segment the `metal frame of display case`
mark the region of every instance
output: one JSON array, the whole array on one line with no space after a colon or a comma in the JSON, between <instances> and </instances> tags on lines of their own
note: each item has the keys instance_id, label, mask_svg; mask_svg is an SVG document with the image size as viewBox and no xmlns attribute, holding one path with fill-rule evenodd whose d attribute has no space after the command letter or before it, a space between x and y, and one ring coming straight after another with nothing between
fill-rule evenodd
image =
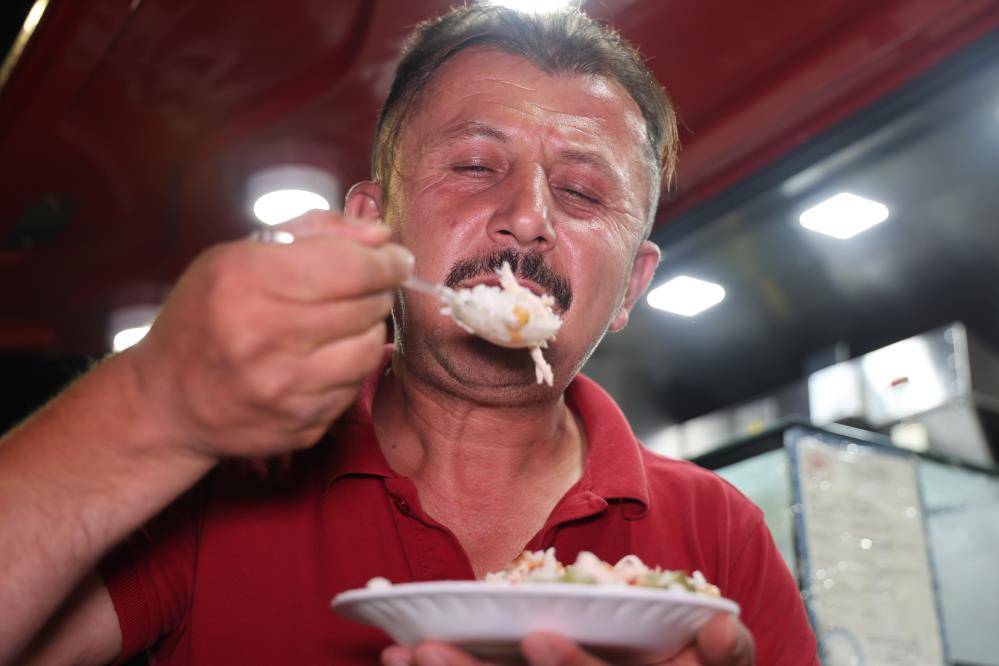
<instances>
[{"instance_id":1,"label":"metal frame of display case","mask_svg":"<svg viewBox=\"0 0 999 666\"><path fill-rule=\"evenodd\" d=\"M894 446L888 435L837 424L816 426L807 419L799 416L792 416L776 421L759 432L734 439L730 442L709 452L693 457L690 461L709 470L716 470L769 451L784 447L782 433L793 427L801 427L840 436L856 439L868 445L889 447L907 452L926 460L985 474L999 478L999 467L989 467L967 462L955 457L933 452L919 451L912 451Z\"/></svg>"}]
</instances>

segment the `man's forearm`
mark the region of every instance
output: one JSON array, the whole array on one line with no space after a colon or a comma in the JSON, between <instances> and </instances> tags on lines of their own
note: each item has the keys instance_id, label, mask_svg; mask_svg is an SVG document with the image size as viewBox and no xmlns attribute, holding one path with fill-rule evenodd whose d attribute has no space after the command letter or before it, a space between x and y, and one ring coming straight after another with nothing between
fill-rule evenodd
<instances>
[{"instance_id":1,"label":"man's forearm","mask_svg":"<svg viewBox=\"0 0 999 666\"><path fill-rule=\"evenodd\" d=\"M337 213L315 212L282 226L297 239L292 244L269 244L246 240L219 245L201 254L181 276L147 336L140 343L103 363L0 443L0 664L17 653L107 550L200 479L220 457L269 457L314 445L336 417L352 404L361 383L381 362L393 295L413 269L413 254L390 241L389 228L350 220Z\"/></svg>"},{"instance_id":2,"label":"man's forearm","mask_svg":"<svg viewBox=\"0 0 999 666\"><path fill-rule=\"evenodd\" d=\"M0 442L0 618L0 664L12 660L84 576L109 549L195 483L212 467L212 459L187 451L169 439L177 436L156 412L156 405L146 400L138 377L126 357L118 356L103 363Z\"/></svg>"}]
</instances>

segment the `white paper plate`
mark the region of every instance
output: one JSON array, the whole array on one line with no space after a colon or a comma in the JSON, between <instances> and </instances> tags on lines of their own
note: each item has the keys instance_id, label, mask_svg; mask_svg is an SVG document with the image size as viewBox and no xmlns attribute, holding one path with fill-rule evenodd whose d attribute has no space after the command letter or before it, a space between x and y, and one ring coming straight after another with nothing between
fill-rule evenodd
<instances>
[{"instance_id":1,"label":"white paper plate","mask_svg":"<svg viewBox=\"0 0 999 666\"><path fill-rule=\"evenodd\" d=\"M342 592L331 601L332 608L345 617L382 628L396 643L411 646L429 638L455 644L482 658L494 660L517 660L519 641L530 632L542 630L556 632L574 640L612 663L650 663L670 657L691 641L699 628L717 611L739 614L739 606L730 600L685 592L619 586L543 583L511 585L473 581L446 581L402 584L384 588L364 588Z\"/></svg>"}]
</instances>

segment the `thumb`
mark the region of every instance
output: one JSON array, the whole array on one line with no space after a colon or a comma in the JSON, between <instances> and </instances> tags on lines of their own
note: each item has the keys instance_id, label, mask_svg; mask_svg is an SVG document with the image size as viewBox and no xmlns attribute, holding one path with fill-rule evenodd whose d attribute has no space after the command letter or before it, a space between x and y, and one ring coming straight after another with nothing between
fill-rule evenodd
<instances>
[{"instance_id":1,"label":"thumb","mask_svg":"<svg viewBox=\"0 0 999 666\"><path fill-rule=\"evenodd\" d=\"M273 233L291 234L281 243L293 242L315 237L336 235L348 237L367 245L377 246L387 241L391 235L389 228L380 222L349 218L335 211L311 210L301 216L274 226L268 230Z\"/></svg>"},{"instance_id":2,"label":"thumb","mask_svg":"<svg viewBox=\"0 0 999 666\"><path fill-rule=\"evenodd\" d=\"M381 664L384 666L410 666L413 662L413 656L412 652L409 648L399 645L392 645L385 649L381 654Z\"/></svg>"},{"instance_id":3,"label":"thumb","mask_svg":"<svg viewBox=\"0 0 999 666\"><path fill-rule=\"evenodd\" d=\"M754 662L754 645L752 636L748 630L735 616L728 613L716 613L701 629L697 635L697 652L705 666L751 666Z\"/></svg>"},{"instance_id":4,"label":"thumb","mask_svg":"<svg viewBox=\"0 0 999 666\"><path fill-rule=\"evenodd\" d=\"M525 637L521 644L521 648L530 666L608 666L605 662L587 653L576 643L560 635L548 632L535 632Z\"/></svg>"}]
</instances>

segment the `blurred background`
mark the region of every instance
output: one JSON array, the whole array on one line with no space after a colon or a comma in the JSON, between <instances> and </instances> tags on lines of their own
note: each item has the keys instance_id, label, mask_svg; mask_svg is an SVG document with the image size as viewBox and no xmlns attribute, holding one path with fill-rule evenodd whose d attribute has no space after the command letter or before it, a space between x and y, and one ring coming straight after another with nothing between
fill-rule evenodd
<instances>
[{"instance_id":1,"label":"blurred background","mask_svg":"<svg viewBox=\"0 0 999 666\"><path fill-rule=\"evenodd\" d=\"M613 394L649 448L720 470L761 505L807 595L820 569L809 569L808 482L800 441L911 456L917 487L931 575L941 656L951 663L999 664L999 646L986 627L999 619L999 594L975 586L980 572L943 585L940 571L985 557L999 549L995 464L999 443L999 40L999 4L993 0L697 0L584 0L582 10L612 24L641 49L678 108L683 146L676 184L663 195L653 236L665 252L654 290L636 309L628 329L607 338L585 368ZM339 207L346 187L368 175L374 122L410 26L448 7L447 0L289 0L247 3L162 0L5 0L0 23L0 220L0 432L8 429L101 356L138 339L184 266L201 250L314 206ZM851 661L862 638L840 642L829 624L822 636L830 663L940 663L907 655ZM520 9L536 12L564 2L522 0ZM816 597L810 608L818 627L829 612Z\"/></svg>"}]
</instances>

